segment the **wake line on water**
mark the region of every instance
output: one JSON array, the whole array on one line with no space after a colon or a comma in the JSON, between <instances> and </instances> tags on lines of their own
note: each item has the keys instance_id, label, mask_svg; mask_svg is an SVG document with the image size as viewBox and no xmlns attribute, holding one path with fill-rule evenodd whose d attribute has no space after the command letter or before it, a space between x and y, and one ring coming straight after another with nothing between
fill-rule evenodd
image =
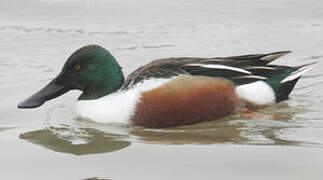
<instances>
[{"instance_id":1,"label":"wake line on water","mask_svg":"<svg viewBox=\"0 0 323 180\"><path fill-rule=\"evenodd\" d=\"M32 27L20 26L4 25L0 25L0 31L4 31L13 30L22 32L27 33L48 33L63 34L82 35L94 36L97 35L118 35L139 34L143 32L144 31L132 31L134 32L128 31L105 31L107 32L99 31L89 31L81 29L66 29L54 27Z\"/></svg>"},{"instance_id":2,"label":"wake line on water","mask_svg":"<svg viewBox=\"0 0 323 180\"><path fill-rule=\"evenodd\" d=\"M17 31L25 33L37 33L58 34L65 34L77 36L81 36L85 35L89 36L104 35L138 35L146 33L151 33L170 34L178 34L181 32L175 31L153 31L133 30L125 30L105 31L92 31L83 29L73 28L69 28L49 27L29 27L25 26L9 25L0 25L0 31L11 31L9 30Z\"/></svg>"}]
</instances>

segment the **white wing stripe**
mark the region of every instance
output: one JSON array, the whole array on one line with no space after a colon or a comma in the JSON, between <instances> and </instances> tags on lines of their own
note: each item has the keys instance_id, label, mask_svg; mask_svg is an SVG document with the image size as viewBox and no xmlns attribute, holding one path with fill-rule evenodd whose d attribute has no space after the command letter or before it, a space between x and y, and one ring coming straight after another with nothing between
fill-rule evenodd
<instances>
[{"instance_id":1,"label":"white wing stripe","mask_svg":"<svg viewBox=\"0 0 323 180\"><path fill-rule=\"evenodd\" d=\"M249 75L245 76L240 76L232 78L234 79L249 79L247 78L252 79L266 80L267 78L262 76L252 75Z\"/></svg>"},{"instance_id":2,"label":"white wing stripe","mask_svg":"<svg viewBox=\"0 0 323 180\"><path fill-rule=\"evenodd\" d=\"M246 70L234 67L222 65L208 64L200 64L197 63L193 64L187 64L184 66L198 66L207 68L216 69L223 69L239 72L247 74L252 74L251 72Z\"/></svg>"},{"instance_id":3,"label":"white wing stripe","mask_svg":"<svg viewBox=\"0 0 323 180\"><path fill-rule=\"evenodd\" d=\"M270 70L274 70L276 69L272 67L258 66L249 66L244 68L245 69L263 69Z\"/></svg>"},{"instance_id":4,"label":"white wing stripe","mask_svg":"<svg viewBox=\"0 0 323 180\"><path fill-rule=\"evenodd\" d=\"M316 62L306 65L295 71L281 81L280 83L285 83L285 82L294 80L301 76L308 71L315 65L316 65Z\"/></svg>"}]
</instances>

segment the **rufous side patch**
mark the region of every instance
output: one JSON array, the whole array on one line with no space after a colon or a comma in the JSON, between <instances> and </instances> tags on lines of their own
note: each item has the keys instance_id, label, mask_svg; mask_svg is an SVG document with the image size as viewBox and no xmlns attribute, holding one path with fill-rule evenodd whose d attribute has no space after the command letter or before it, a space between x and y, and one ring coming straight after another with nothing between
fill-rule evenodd
<instances>
[{"instance_id":1,"label":"rufous side patch","mask_svg":"<svg viewBox=\"0 0 323 180\"><path fill-rule=\"evenodd\" d=\"M223 117L232 113L239 104L237 95L235 93L235 85L231 81L226 79L201 76L181 75L151 90L142 92L139 102L137 103L135 112L131 119L133 125L138 125L147 127L158 128L168 127L191 124L204 121L211 121Z\"/></svg>"}]
</instances>

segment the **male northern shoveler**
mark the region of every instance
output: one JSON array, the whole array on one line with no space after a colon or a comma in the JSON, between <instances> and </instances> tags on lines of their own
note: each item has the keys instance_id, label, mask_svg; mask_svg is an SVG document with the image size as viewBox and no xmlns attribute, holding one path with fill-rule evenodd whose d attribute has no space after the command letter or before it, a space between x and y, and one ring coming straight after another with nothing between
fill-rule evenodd
<instances>
[{"instance_id":1,"label":"male northern shoveler","mask_svg":"<svg viewBox=\"0 0 323 180\"><path fill-rule=\"evenodd\" d=\"M288 51L277 52L266 54L261 54L237 56L218 58L197 58L189 57L164 59L156 60L135 70L125 80L120 66L112 55L103 47L96 45L88 45L77 50L69 57L59 75L45 87L18 105L18 108L35 108L40 106L46 101L57 97L70 90L77 89L83 91L77 101L77 111L80 116L101 122L126 122L136 125L158 128L192 124L197 122L214 120L226 116L243 107L254 107L270 105L287 99L290 93L301 76L313 66L316 62L296 67L268 65L272 61L290 52Z\"/></svg>"}]
</instances>

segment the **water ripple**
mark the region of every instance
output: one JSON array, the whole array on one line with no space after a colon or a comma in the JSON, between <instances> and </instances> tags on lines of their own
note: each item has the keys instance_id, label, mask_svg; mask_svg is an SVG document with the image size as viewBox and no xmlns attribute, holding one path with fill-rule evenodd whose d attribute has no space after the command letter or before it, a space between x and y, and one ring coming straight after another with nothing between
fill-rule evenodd
<instances>
[{"instance_id":1,"label":"water ripple","mask_svg":"<svg viewBox=\"0 0 323 180\"><path fill-rule=\"evenodd\" d=\"M313 56L312 56L304 58L302 59L308 59L312 60L319 59L323 58L323 55L315 55Z\"/></svg>"},{"instance_id":2,"label":"water ripple","mask_svg":"<svg viewBox=\"0 0 323 180\"><path fill-rule=\"evenodd\" d=\"M17 31L25 33L42 33L65 34L69 34L78 36L79 35L95 36L96 35L121 35L136 34L140 34L144 32L142 31L126 31L122 30L112 31L91 31L80 29L70 29L72 28L66 29L54 27L35 27L17 26L13 26L3 25L1 26L0 27L0 31Z\"/></svg>"},{"instance_id":3,"label":"water ripple","mask_svg":"<svg viewBox=\"0 0 323 180\"><path fill-rule=\"evenodd\" d=\"M113 49L118 50L122 50L120 51L127 50L131 50L146 49L157 49L164 48L173 47L176 45L168 44L162 44L160 45L147 45L137 46L121 47L117 47Z\"/></svg>"}]
</instances>

